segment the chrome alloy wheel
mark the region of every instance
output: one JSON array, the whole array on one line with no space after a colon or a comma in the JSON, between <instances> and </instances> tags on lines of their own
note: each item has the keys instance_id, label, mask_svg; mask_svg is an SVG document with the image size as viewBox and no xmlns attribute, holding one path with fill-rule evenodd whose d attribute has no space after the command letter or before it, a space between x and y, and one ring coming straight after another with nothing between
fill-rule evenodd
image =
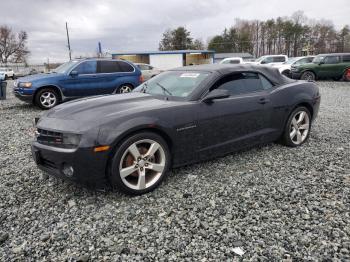
<instances>
[{"instance_id":1,"label":"chrome alloy wheel","mask_svg":"<svg viewBox=\"0 0 350 262\"><path fill-rule=\"evenodd\" d=\"M290 138L295 145L299 145L304 142L308 135L310 128L310 119L308 114L304 111L298 111L294 116L291 122L290 129Z\"/></svg>"},{"instance_id":2,"label":"chrome alloy wheel","mask_svg":"<svg viewBox=\"0 0 350 262\"><path fill-rule=\"evenodd\" d=\"M125 86L121 86L118 91L120 93L128 93L132 91L132 88L130 86L124 85Z\"/></svg>"},{"instance_id":3,"label":"chrome alloy wheel","mask_svg":"<svg viewBox=\"0 0 350 262\"><path fill-rule=\"evenodd\" d=\"M122 180L125 185L130 188L136 190L142 190L150 187L156 183L160 178L165 169L166 159L164 150L160 144L153 140L149 139L145 139L136 142L130 145L123 154L119 166L119 173Z\"/></svg>"},{"instance_id":4,"label":"chrome alloy wheel","mask_svg":"<svg viewBox=\"0 0 350 262\"><path fill-rule=\"evenodd\" d=\"M53 107L56 103L56 101L57 99L55 94L51 92L47 91L48 92L43 92L40 96L40 102L44 107L49 108Z\"/></svg>"}]
</instances>

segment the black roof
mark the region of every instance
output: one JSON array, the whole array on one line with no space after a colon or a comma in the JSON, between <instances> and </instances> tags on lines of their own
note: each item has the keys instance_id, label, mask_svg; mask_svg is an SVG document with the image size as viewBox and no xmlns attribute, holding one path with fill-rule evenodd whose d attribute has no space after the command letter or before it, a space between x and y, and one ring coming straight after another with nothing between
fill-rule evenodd
<instances>
[{"instance_id":1,"label":"black roof","mask_svg":"<svg viewBox=\"0 0 350 262\"><path fill-rule=\"evenodd\" d=\"M271 66L267 66L250 64L203 64L205 65L186 66L173 69L170 71L197 71L216 72L223 75L238 72L247 72L247 71L260 73L268 78L272 82L277 85L290 83L295 81L284 76L280 73L278 69Z\"/></svg>"}]
</instances>

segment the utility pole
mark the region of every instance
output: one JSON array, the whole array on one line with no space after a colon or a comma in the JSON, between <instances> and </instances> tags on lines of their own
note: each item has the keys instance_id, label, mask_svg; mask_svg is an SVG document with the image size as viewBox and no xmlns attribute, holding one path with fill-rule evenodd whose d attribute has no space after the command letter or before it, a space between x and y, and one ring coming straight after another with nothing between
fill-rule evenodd
<instances>
[{"instance_id":1,"label":"utility pole","mask_svg":"<svg viewBox=\"0 0 350 262\"><path fill-rule=\"evenodd\" d=\"M70 44L69 35L67 21L66 23L66 27L67 39L69 54L69 58L71 61L71 51Z\"/></svg>"},{"instance_id":2,"label":"utility pole","mask_svg":"<svg viewBox=\"0 0 350 262\"><path fill-rule=\"evenodd\" d=\"M257 43L257 47L256 58L260 57L259 56L259 21L257 21L257 30L256 28L257 32L256 39Z\"/></svg>"}]
</instances>

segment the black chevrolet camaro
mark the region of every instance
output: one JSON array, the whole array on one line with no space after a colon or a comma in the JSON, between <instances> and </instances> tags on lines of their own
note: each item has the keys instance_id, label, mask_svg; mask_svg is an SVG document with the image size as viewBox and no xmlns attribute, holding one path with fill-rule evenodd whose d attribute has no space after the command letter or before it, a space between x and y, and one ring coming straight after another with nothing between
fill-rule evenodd
<instances>
[{"instance_id":1,"label":"black chevrolet camaro","mask_svg":"<svg viewBox=\"0 0 350 262\"><path fill-rule=\"evenodd\" d=\"M176 167L224 155L234 151L260 144L279 140L287 146L299 146L307 140L310 134L312 120L316 118L320 103L319 89L314 82L298 81L289 79L281 75L278 70L270 67L249 65L205 65L179 68L162 73L146 82L129 94L100 96L82 99L60 105L45 113L37 122L36 137L32 145L33 156L39 168L51 174L96 187L108 185L130 194L142 194L150 191L160 185L170 167Z\"/></svg>"}]
</instances>

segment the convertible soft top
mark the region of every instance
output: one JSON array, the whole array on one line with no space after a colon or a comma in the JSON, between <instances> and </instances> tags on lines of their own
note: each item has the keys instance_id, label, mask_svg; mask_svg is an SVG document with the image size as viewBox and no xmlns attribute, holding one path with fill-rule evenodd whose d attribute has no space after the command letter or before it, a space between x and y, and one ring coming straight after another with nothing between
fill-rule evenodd
<instances>
[{"instance_id":1,"label":"convertible soft top","mask_svg":"<svg viewBox=\"0 0 350 262\"><path fill-rule=\"evenodd\" d=\"M255 72L260 73L265 76L276 85L281 85L291 83L297 80L290 79L284 76L280 73L278 69L271 66L256 65L250 64L204 64L206 65L201 65L181 67L170 70L173 71L200 71L213 72L217 72L223 75L238 72L236 73L243 72Z\"/></svg>"}]
</instances>

